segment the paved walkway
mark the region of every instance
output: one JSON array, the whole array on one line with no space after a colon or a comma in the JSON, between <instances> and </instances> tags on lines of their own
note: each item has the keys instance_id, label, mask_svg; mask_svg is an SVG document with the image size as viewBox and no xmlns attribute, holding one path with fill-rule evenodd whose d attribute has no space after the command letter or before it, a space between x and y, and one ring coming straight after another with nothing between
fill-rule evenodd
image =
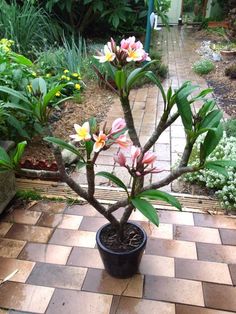
<instances>
[{"instance_id":1,"label":"paved walkway","mask_svg":"<svg viewBox=\"0 0 236 314\"><path fill-rule=\"evenodd\" d=\"M145 253L142 259L139 273L131 279L114 279L105 272L98 252L95 246L95 232L106 222L90 205L81 205L67 206L62 203L40 202L28 209L20 208L15 209L13 213L2 218L0 224L0 278L3 279L16 270L19 270L9 281L0 285L0 313L21 314L31 313L64 314L139 314L147 313L158 314L222 314L236 311L236 219L227 217L159 210L161 226L157 228L148 223L137 210L132 216L132 220L143 226L149 237Z\"/></svg>"},{"instance_id":2,"label":"paved walkway","mask_svg":"<svg viewBox=\"0 0 236 314\"><path fill-rule=\"evenodd\" d=\"M169 73L168 77L163 84L166 91L170 85L174 88L180 87L186 80L190 80L195 84L199 85L200 89L207 88L206 81L197 75L192 71L191 67L196 57L196 44L191 36L191 31L184 30L180 31L177 27L172 27L169 32L165 30L160 31L156 45L163 53L163 62L169 66ZM163 101L160 93L156 86L140 88L136 90L132 90L130 97L132 104L134 120L137 131L140 136L141 144L144 144L151 135L161 116L163 109ZM157 166L167 171L157 174L152 174L144 177L147 184L152 182L167 175L170 169L176 162L180 153L182 152L185 142L185 136L180 117L172 126L163 133L154 147L158 157ZM114 163L113 156L117 151L117 147L101 153L97 163L97 171L103 170L104 171L112 172L125 182L126 184L130 184L130 178L125 169ZM116 118L123 116L123 114L119 99L116 99L107 115L107 120L109 126L112 122ZM96 183L98 185L103 185L107 184L107 180L98 176ZM75 174L80 182L86 184L86 179L83 173L79 175ZM170 186L162 188L170 192Z\"/></svg>"}]
</instances>

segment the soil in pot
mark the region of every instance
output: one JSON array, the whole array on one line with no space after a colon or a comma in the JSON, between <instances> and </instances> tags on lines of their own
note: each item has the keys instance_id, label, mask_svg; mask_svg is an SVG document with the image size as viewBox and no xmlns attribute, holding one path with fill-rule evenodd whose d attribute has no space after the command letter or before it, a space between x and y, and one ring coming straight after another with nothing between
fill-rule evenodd
<instances>
[{"instance_id":1,"label":"soil in pot","mask_svg":"<svg viewBox=\"0 0 236 314\"><path fill-rule=\"evenodd\" d=\"M138 226L132 223L127 223L124 227L124 236L122 241L118 241L116 230L109 224L104 226L97 232L96 239L98 248L106 270L111 276L119 278L127 278L131 277L138 272L138 270L142 255L146 245L147 236L144 230Z\"/></svg>"}]
</instances>

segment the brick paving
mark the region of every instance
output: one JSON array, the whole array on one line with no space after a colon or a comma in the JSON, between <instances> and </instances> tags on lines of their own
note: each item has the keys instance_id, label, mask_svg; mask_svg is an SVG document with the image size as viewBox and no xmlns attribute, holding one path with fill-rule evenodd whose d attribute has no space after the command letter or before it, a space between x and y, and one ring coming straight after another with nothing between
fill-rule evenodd
<instances>
[{"instance_id":1,"label":"brick paving","mask_svg":"<svg viewBox=\"0 0 236 314\"><path fill-rule=\"evenodd\" d=\"M89 204L68 206L64 203L41 201L29 208L17 208L10 214L0 217L0 278L3 279L17 269L18 271L10 280L0 285L0 313L19 314L27 313L64 314L70 313L95 314L135 313L142 314L148 312L156 314L183 314L188 313L205 314L236 313L236 245L235 241L236 219L231 217L223 216L212 216L205 214L159 210L160 222L159 228L152 225L137 212L133 213L132 220L143 227L148 235L148 241L145 253L142 259L139 273L130 279L115 279L109 276L105 271L95 243L95 234L97 230L106 221Z\"/></svg>"}]
</instances>

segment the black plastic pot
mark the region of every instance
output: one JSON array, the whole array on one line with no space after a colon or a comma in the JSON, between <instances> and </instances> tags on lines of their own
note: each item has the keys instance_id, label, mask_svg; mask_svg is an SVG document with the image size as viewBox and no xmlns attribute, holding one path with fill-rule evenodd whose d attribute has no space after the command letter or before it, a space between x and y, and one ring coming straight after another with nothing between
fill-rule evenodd
<instances>
[{"instance_id":1,"label":"black plastic pot","mask_svg":"<svg viewBox=\"0 0 236 314\"><path fill-rule=\"evenodd\" d=\"M140 246L131 251L125 252L115 252L109 249L102 244L100 240L100 235L103 230L111 224L106 224L97 231L96 237L96 241L98 249L104 265L106 271L112 276L118 278L127 278L131 277L137 273L142 256L144 250L146 246L147 238L146 232L139 226L133 223L127 223L133 225L139 229L143 235L143 240Z\"/></svg>"}]
</instances>

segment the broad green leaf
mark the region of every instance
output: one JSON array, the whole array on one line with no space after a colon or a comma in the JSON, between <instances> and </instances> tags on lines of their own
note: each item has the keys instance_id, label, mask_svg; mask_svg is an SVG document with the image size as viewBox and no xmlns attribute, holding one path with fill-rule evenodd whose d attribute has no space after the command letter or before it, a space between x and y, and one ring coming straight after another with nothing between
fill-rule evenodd
<instances>
[{"instance_id":1,"label":"broad green leaf","mask_svg":"<svg viewBox=\"0 0 236 314\"><path fill-rule=\"evenodd\" d=\"M205 168L212 170L226 177L228 177L228 173L226 169L225 168L225 167L220 166L216 164L213 163L215 162L209 162L205 163Z\"/></svg>"},{"instance_id":2,"label":"broad green leaf","mask_svg":"<svg viewBox=\"0 0 236 314\"><path fill-rule=\"evenodd\" d=\"M198 87L187 84L186 84L184 88L180 88L180 90L176 92L176 102L179 114L180 114L185 129L192 130L193 123L193 119L192 115L191 106L190 107L191 102L188 100L188 96Z\"/></svg>"},{"instance_id":3,"label":"broad green leaf","mask_svg":"<svg viewBox=\"0 0 236 314\"><path fill-rule=\"evenodd\" d=\"M10 103L8 102L4 104L4 107L7 108L16 109L21 110L28 113L32 113L32 109L30 108L28 107L30 106L25 106L24 104L20 104Z\"/></svg>"},{"instance_id":4,"label":"broad green leaf","mask_svg":"<svg viewBox=\"0 0 236 314\"><path fill-rule=\"evenodd\" d=\"M47 93L47 88L45 80L42 78L41 77L33 79L31 83L32 87L34 93L36 94L41 93L45 98L45 96Z\"/></svg>"},{"instance_id":5,"label":"broad green leaf","mask_svg":"<svg viewBox=\"0 0 236 314\"><path fill-rule=\"evenodd\" d=\"M11 59L17 63L20 64L27 66L33 66L33 65L32 61L22 55L12 52L11 53Z\"/></svg>"},{"instance_id":6,"label":"broad green leaf","mask_svg":"<svg viewBox=\"0 0 236 314\"><path fill-rule=\"evenodd\" d=\"M136 197L141 198L146 198L152 200L161 200L166 202L179 209L180 211L182 208L182 207L180 203L177 198L176 198L170 194L167 193L162 191L156 190L147 190L138 194Z\"/></svg>"},{"instance_id":7,"label":"broad green leaf","mask_svg":"<svg viewBox=\"0 0 236 314\"><path fill-rule=\"evenodd\" d=\"M55 97L56 93L62 90L62 88L67 84L62 84L60 85L59 85L51 89L44 97L43 102L44 106L48 105L51 100Z\"/></svg>"},{"instance_id":8,"label":"broad green leaf","mask_svg":"<svg viewBox=\"0 0 236 314\"><path fill-rule=\"evenodd\" d=\"M119 178L112 174L108 172L102 171L95 174L98 176L101 176L106 178L113 182L114 183L121 188L125 190L128 195L128 191L126 186L125 185Z\"/></svg>"},{"instance_id":9,"label":"broad green leaf","mask_svg":"<svg viewBox=\"0 0 236 314\"><path fill-rule=\"evenodd\" d=\"M143 199L136 197L137 198L132 198L131 201L135 208L136 208L148 219L154 224L157 226L159 226L159 220L157 212L155 208L147 201Z\"/></svg>"},{"instance_id":10,"label":"broad green leaf","mask_svg":"<svg viewBox=\"0 0 236 314\"><path fill-rule=\"evenodd\" d=\"M5 150L0 146L0 161L4 162L5 163L11 164L11 161L9 156Z\"/></svg>"},{"instance_id":11,"label":"broad green leaf","mask_svg":"<svg viewBox=\"0 0 236 314\"><path fill-rule=\"evenodd\" d=\"M24 152L25 148L27 144L27 142L25 141L18 143L16 148L15 153L13 157L13 161L15 166L18 166L20 162L22 156Z\"/></svg>"},{"instance_id":12,"label":"broad green leaf","mask_svg":"<svg viewBox=\"0 0 236 314\"><path fill-rule=\"evenodd\" d=\"M30 137L27 132L22 126L21 122L14 117L13 115L9 115L7 119L7 121L10 125L16 129L20 136L22 136L24 138L30 139Z\"/></svg>"},{"instance_id":13,"label":"broad green leaf","mask_svg":"<svg viewBox=\"0 0 236 314\"><path fill-rule=\"evenodd\" d=\"M210 164L213 163L218 166L225 167L232 167L236 168L236 160L217 160L213 161L207 161L206 164Z\"/></svg>"},{"instance_id":14,"label":"broad green leaf","mask_svg":"<svg viewBox=\"0 0 236 314\"><path fill-rule=\"evenodd\" d=\"M206 101L202 106L198 112L198 116L203 118L204 117L206 116L207 112L208 112L214 109L215 105L215 101L213 100L208 100L210 101Z\"/></svg>"},{"instance_id":15,"label":"broad green leaf","mask_svg":"<svg viewBox=\"0 0 236 314\"><path fill-rule=\"evenodd\" d=\"M203 90L199 93L199 94L191 99L191 102L195 102L194 101L203 99L205 96L214 91L213 90L212 88L208 88Z\"/></svg>"},{"instance_id":16,"label":"broad green leaf","mask_svg":"<svg viewBox=\"0 0 236 314\"><path fill-rule=\"evenodd\" d=\"M115 82L119 90L123 89L124 85L125 87L126 77L125 72L122 70L117 70L115 74Z\"/></svg>"},{"instance_id":17,"label":"broad green leaf","mask_svg":"<svg viewBox=\"0 0 236 314\"><path fill-rule=\"evenodd\" d=\"M23 95L24 94L20 92L5 86L0 86L0 92L3 92L25 102L25 103L30 104L30 103L27 98Z\"/></svg>"},{"instance_id":18,"label":"broad green leaf","mask_svg":"<svg viewBox=\"0 0 236 314\"><path fill-rule=\"evenodd\" d=\"M146 72L145 76L149 78L160 90L162 95L163 101L164 99L164 104L166 104L166 97L165 92L162 86L161 82L158 78L152 71L147 71L149 72Z\"/></svg>"},{"instance_id":19,"label":"broad green leaf","mask_svg":"<svg viewBox=\"0 0 236 314\"><path fill-rule=\"evenodd\" d=\"M85 141L85 146L88 158L89 160L90 158L90 156L93 150L94 142L90 140L91 141Z\"/></svg>"},{"instance_id":20,"label":"broad green leaf","mask_svg":"<svg viewBox=\"0 0 236 314\"><path fill-rule=\"evenodd\" d=\"M199 125L199 129L209 128L218 127L218 126L223 115L223 113L221 111L217 109L218 110L214 110L207 114L200 124Z\"/></svg>"},{"instance_id":21,"label":"broad green leaf","mask_svg":"<svg viewBox=\"0 0 236 314\"><path fill-rule=\"evenodd\" d=\"M84 161L84 159L82 155L80 153L78 149L79 148L77 148L72 144L70 144L58 138L52 137L44 137L44 140L48 142L56 145L63 149L69 150L70 151L78 156Z\"/></svg>"},{"instance_id":22,"label":"broad green leaf","mask_svg":"<svg viewBox=\"0 0 236 314\"><path fill-rule=\"evenodd\" d=\"M167 103L170 104L172 95L173 90L172 92L172 88L171 85L168 89L167 94Z\"/></svg>"},{"instance_id":23,"label":"broad green leaf","mask_svg":"<svg viewBox=\"0 0 236 314\"><path fill-rule=\"evenodd\" d=\"M206 136L202 145L201 146L201 151L200 153L203 159L201 160L203 161L205 160L207 156L208 156L212 153L219 143L223 135L223 128L221 123L215 131L211 130L209 130Z\"/></svg>"}]
</instances>

